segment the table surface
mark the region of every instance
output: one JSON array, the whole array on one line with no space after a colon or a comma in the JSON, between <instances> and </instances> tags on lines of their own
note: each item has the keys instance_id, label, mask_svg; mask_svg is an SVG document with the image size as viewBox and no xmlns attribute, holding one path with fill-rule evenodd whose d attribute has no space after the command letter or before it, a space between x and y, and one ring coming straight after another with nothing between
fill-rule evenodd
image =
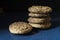
<instances>
[{"instance_id":1,"label":"table surface","mask_svg":"<svg viewBox=\"0 0 60 40\"><path fill-rule=\"evenodd\" d=\"M58 12L53 12L51 15L52 20L51 21L52 25L50 29L43 30L39 29L32 29L34 30L30 33L25 35L14 35L10 33L8 28L9 26L9 24L13 23L11 22L20 21L26 21L27 19L28 18L26 13L24 12L25 13L13 12L9 12L11 13L7 13L1 16L0 17L0 40L60 40L60 23L59 25L60 21L60 17L59 19L60 15L60 13Z\"/></svg>"}]
</instances>

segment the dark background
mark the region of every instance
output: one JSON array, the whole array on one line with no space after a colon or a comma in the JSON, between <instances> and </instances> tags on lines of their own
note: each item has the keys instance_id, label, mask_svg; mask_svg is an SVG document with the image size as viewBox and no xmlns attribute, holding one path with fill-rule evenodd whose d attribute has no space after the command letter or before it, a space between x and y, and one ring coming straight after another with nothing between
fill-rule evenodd
<instances>
[{"instance_id":1,"label":"dark background","mask_svg":"<svg viewBox=\"0 0 60 40\"><path fill-rule=\"evenodd\" d=\"M56 10L60 10L59 6L60 8L60 1L58 0L2 0L1 2L0 0L0 5L1 3L0 7L2 7L6 10L4 11L11 11L9 12L14 11L20 11L18 12L26 11L28 8L29 7L33 5L44 5L51 6L54 10L58 9Z\"/></svg>"},{"instance_id":2,"label":"dark background","mask_svg":"<svg viewBox=\"0 0 60 40\"><path fill-rule=\"evenodd\" d=\"M0 26L2 27L3 26L7 26L8 28L9 24L13 23L11 22L19 21L23 21L27 22L28 16L28 12L29 14L28 9L29 7L33 5L37 5L50 6L53 10L54 11L50 14L52 19L52 22L54 25L54 21L53 20L55 20L57 25L58 25L59 25L60 21L59 22L60 17L59 19L60 15L60 1L58 0L1 0L0 3L0 7L2 7L4 11L4 14L3 12L1 16L0 14L0 23L1 21ZM57 20L59 21L56 21ZM57 23L58 23L59 24L57 24Z\"/></svg>"},{"instance_id":3,"label":"dark background","mask_svg":"<svg viewBox=\"0 0 60 40\"><path fill-rule=\"evenodd\" d=\"M4 28L8 27L12 22L18 21L22 21L27 22L28 16L28 12L29 14L28 9L29 7L33 5L37 5L50 6L53 10L53 12L49 15L51 15L53 27L54 26L60 25L60 1L58 0L0 0L0 7L3 8L4 13L1 13L0 16L0 27ZM57 20L57 21L56 22L56 20ZM6 26L7 27L5 27L5 26Z\"/></svg>"}]
</instances>

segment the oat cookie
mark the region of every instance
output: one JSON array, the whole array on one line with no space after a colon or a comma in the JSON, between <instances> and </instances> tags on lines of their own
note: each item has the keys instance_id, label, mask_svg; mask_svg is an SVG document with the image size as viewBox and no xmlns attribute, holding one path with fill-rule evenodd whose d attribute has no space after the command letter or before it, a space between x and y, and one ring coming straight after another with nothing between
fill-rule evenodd
<instances>
[{"instance_id":1,"label":"oat cookie","mask_svg":"<svg viewBox=\"0 0 60 40\"><path fill-rule=\"evenodd\" d=\"M33 7L29 7L28 10L29 12L40 13L48 13L52 12L52 8L47 6L31 6Z\"/></svg>"},{"instance_id":2,"label":"oat cookie","mask_svg":"<svg viewBox=\"0 0 60 40\"><path fill-rule=\"evenodd\" d=\"M45 29L50 28L51 24L52 23L40 24L29 23L32 27L37 28Z\"/></svg>"},{"instance_id":3,"label":"oat cookie","mask_svg":"<svg viewBox=\"0 0 60 40\"><path fill-rule=\"evenodd\" d=\"M33 17L44 17L51 16L49 14L45 14L35 13L29 13L28 16Z\"/></svg>"},{"instance_id":4,"label":"oat cookie","mask_svg":"<svg viewBox=\"0 0 60 40\"><path fill-rule=\"evenodd\" d=\"M25 22L15 22L9 25L9 31L14 34L24 34L30 32L32 30L32 26Z\"/></svg>"},{"instance_id":5,"label":"oat cookie","mask_svg":"<svg viewBox=\"0 0 60 40\"><path fill-rule=\"evenodd\" d=\"M52 19L50 17L42 18L36 18L30 17L29 19L28 17L28 22L33 23L43 23L48 22Z\"/></svg>"}]
</instances>

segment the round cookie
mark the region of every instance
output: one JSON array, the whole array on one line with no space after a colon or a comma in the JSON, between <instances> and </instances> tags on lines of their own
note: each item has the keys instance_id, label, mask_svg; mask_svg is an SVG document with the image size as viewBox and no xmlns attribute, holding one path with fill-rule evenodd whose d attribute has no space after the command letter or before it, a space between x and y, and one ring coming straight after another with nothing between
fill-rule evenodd
<instances>
[{"instance_id":1,"label":"round cookie","mask_svg":"<svg viewBox=\"0 0 60 40\"><path fill-rule=\"evenodd\" d=\"M35 17L46 17L51 15L48 14L43 14L33 13L29 13L28 16Z\"/></svg>"},{"instance_id":2,"label":"round cookie","mask_svg":"<svg viewBox=\"0 0 60 40\"><path fill-rule=\"evenodd\" d=\"M45 23L50 21L52 19L50 17L42 18L36 18L30 17L29 19L28 17L28 22L33 23Z\"/></svg>"},{"instance_id":3,"label":"round cookie","mask_svg":"<svg viewBox=\"0 0 60 40\"><path fill-rule=\"evenodd\" d=\"M25 22L15 22L9 25L9 31L14 34L24 34L30 32L32 30L32 26Z\"/></svg>"},{"instance_id":4,"label":"round cookie","mask_svg":"<svg viewBox=\"0 0 60 40\"><path fill-rule=\"evenodd\" d=\"M48 13L52 12L52 8L47 6L31 6L33 7L29 7L28 10L29 12L40 13Z\"/></svg>"},{"instance_id":5,"label":"round cookie","mask_svg":"<svg viewBox=\"0 0 60 40\"><path fill-rule=\"evenodd\" d=\"M37 28L45 29L50 28L51 24L52 23L40 24L29 23L32 27Z\"/></svg>"}]
</instances>

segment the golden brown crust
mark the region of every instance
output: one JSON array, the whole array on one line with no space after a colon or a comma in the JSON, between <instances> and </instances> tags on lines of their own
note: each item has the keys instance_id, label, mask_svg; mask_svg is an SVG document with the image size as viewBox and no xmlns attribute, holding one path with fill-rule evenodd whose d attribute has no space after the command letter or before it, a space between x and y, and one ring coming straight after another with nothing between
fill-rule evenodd
<instances>
[{"instance_id":1,"label":"golden brown crust","mask_svg":"<svg viewBox=\"0 0 60 40\"><path fill-rule=\"evenodd\" d=\"M39 24L29 23L31 26L35 28L46 29L51 27L51 23Z\"/></svg>"},{"instance_id":2,"label":"golden brown crust","mask_svg":"<svg viewBox=\"0 0 60 40\"><path fill-rule=\"evenodd\" d=\"M33 23L43 23L48 22L52 19L50 17L42 18L34 18L30 17L29 19L28 17L28 22Z\"/></svg>"},{"instance_id":3,"label":"golden brown crust","mask_svg":"<svg viewBox=\"0 0 60 40\"><path fill-rule=\"evenodd\" d=\"M29 13L28 16L35 17L44 17L51 16L49 14L45 14L35 13Z\"/></svg>"},{"instance_id":4,"label":"golden brown crust","mask_svg":"<svg viewBox=\"0 0 60 40\"><path fill-rule=\"evenodd\" d=\"M14 34L22 34L30 32L32 29L31 25L28 24L24 22L15 22L10 25L9 26L9 31Z\"/></svg>"},{"instance_id":5,"label":"golden brown crust","mask_svg":"<svg viewBox=\"0 0 60 40\"><path fill-rule=\"evenodd\" d=\"M52 8L47 6L31 6L33 7L29 7L28 10L30 12L41 13L48 13L52 12Z\"/></svg>"}]
</instances>

